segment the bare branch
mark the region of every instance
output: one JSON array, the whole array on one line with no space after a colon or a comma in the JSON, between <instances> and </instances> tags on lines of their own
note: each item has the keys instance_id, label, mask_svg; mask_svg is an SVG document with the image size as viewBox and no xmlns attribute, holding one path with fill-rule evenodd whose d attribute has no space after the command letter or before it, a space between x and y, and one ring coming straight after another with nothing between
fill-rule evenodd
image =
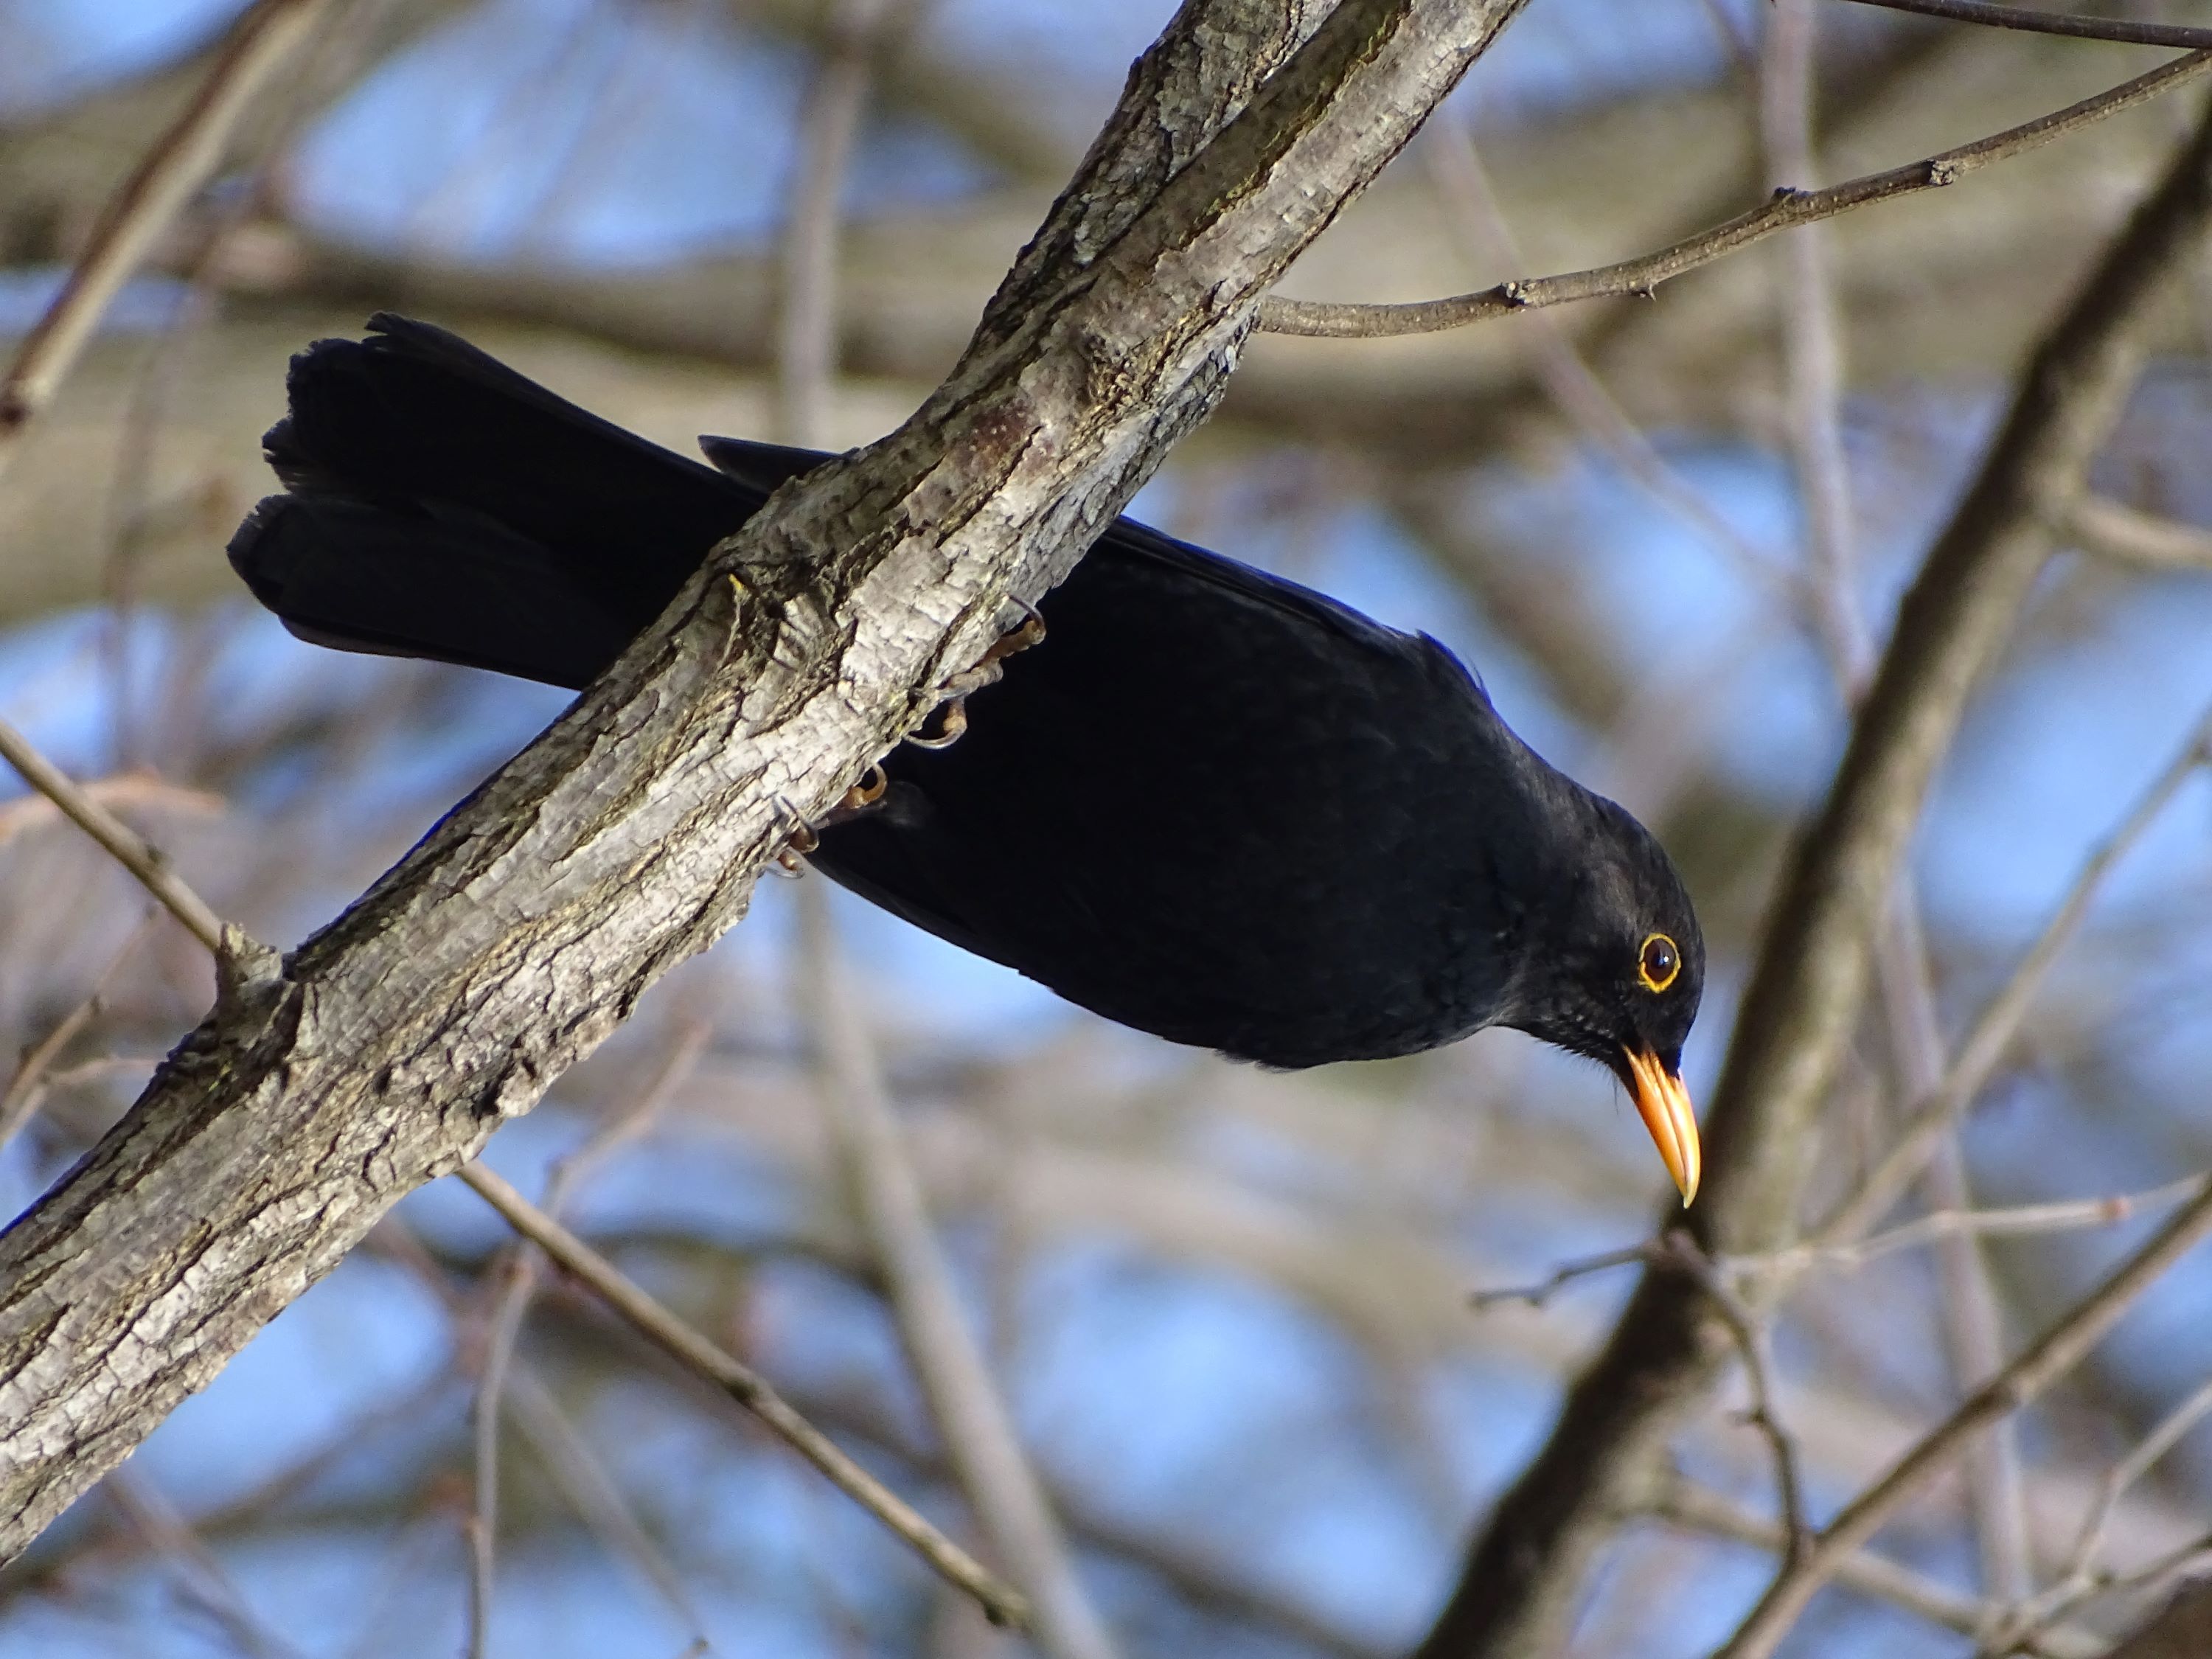
<instances>
[{"instance_id":1,"label":"bare branch","mask_svg":"<svg viewBox=\"0 0 2212 1659\"><path fill-rule=\"evenodd\" d=\"M2149 1623L2112 1650L2106 1659L2198 1659L2212 1647L2212 1584L2202 1579L2181 1590Z\"/></svg>"},{"instance_id":2,"label":"bare branch","mask_svg":"<svg viewBox=\"0 0 2212 1659\"><path fill-rule=\"evenodd\" d=\"M1751 1403L1744 1419L1768 1441L1774 1464L1785 1563L1792 1565L1802 1559L1812 1534L1807 1521L1798 1452L1777 1407L1765 1323L1729 1284L1725 1270L1706 1257L1688 1233L1675 1230L1662 1235L1654 1262L1688 1276L1703 1291L1735 1340L1745 1373Z\"/></svg>"},{"instance_id":3,"label":"bare branch","mask_svg":"<svg viewBox=\"0 0 2212 1659\"><path fill-rule=\"evenodd\" d=\"M1793 583L1772 556L1742 535L1662 457L1649 438L1630 420L1554 319L1539 315L1529 324L1528 352L1536 375L1556 405L1637 484L1729 561L1753 586L1769 594L1789 597ZM1472 243L1488 243L1489 247L1470 247L1479 264L1500 259L1516 270L1525 265L1512 231L1504 218L1471 132L1463 124L1449 124L1431 134L1425 150L1431 176L1451 214L1451 223Z\"/></svg>"},{"instance_id":4,"label":"bare branch","mask_svg":"<svg viewBox=\"0 0 2212 1659\"><path fill-rule=\"evenodd\" d=\"M1843 1559L1835 1572L1832 1582L1893 1603L1934 1623L1972 1637L1990 1627L2001 1610L1994 1605L1960 1593L1948 1585L1863 1549ZM1672 1524L1781 1553L1787 1544L1784 1528L1711 1490L1680 1479L1670 1482L1646 1511ZM2029 1651L2052 1659L2100 1659L2108 1646L2105 1638L2077 1627L2057 1624L2038 1633Z\"/></svg>"},{"instance_id":5,"label":"bare branch","mask_svg":"<svg viewBox=\"0 0 2212 1659\"><path fill-rule=\"evenodd\" d=\"M1818 191L1780 191L1759 207L1656 252L1577 272L1503 283L1488 289L1437 301L1385 305L1268 298L1261 307L1259 326L1263 331L1335 338L1366 338L1441 331L1545 307L1601 297L1650 297L1659 283L1707 264L1782 231L1820 222L1870 204L1948 185L1976 170L2034 149L2171 90L2212 69L2212 54L2198 51L2060 111L1927 158Z\"/></svg>"},{"instance_id":6,"label":"bare branch","mask_svg":"<svg viewBox=\"0 0 2212 1659\"><path fill-rule=\"evenodd\" d=\"M233 130L258 88L310 33L326 0L260 0L234 24L199 91L108 204L88 246L46 313L22 342L0 386L0 470L4 468L28 425L52 397L94 332L111 301L146 256L147 251L220 162Z\"/></svg>"},{"instance_id":7,"label":"bare branch","mask_svg":"<svg viewBox=\"0 0 2212 1659\"><path fill-rule=\"evenodd\" d=\"M1875 1224L1897 1203L1960 1113L1978 1095L2021 1028L2046 974L2078 928L2111 870L2142 836L2186 780L2203 764L2212 749L2212 709L2208 709L2160 774L2146 787L2113 830L2091 850L2057 907L2004 984L1983 1008L1958 1048L1939 1089L1914 1109L1881 1162L1816 1231L1822 1249L1849 1243Z\"/></svg>"},{"instance_id":8,"label":"bare branch","mask_svg":"<svg viewBox=\"0 0 2212 1659\"><path fill-rule=\"evenodd\" d=\"M203 945L220 957L226 951L225 931L243 941L238 930L228 926L175 873L165 854L115 817L112 812L38 751L23 735L4 721L0 721L0 755L37 791L87 833L118 861Z\"/></svg>"},{"instance_id":9,"label":"bare branch","mask_svg":"<svg viewBox=\"0 0 2212 1659\"><path fill-rule=\"evenodd\" d=\"M2098 1565L2114 1514L2124 1494L2212 1411L2212 1382L2207 1382L2178 1406L2107 1472L2083 1520L2073 1547L2049 1587L1993 1620L1984 1646L1991 1653L2011 1653L2070 1609L2115 1586L2119 1576ZM2166 1563L2154 1563L2148 1571L2154 1576L2172 1569ZM2203 1546L2192 1543L2181 1553L2184 1556Z\"/></svg>"},{"instance_id":10,"label":"bare branch","mask_svg":"<svg viewBox=\"0 0 2212 1659\"><path fill-rule=\"evenodd\" d=\"M4 1148L36 1112L52 1086L61 1081L52 1070L61 1052L101 1011L101 996L116 971L135 953L147 931L143 925L131 932L96 978L91 990L28 1051L0 1098L0 1148ZM159 913L149 911L149 921Z\"/></svg>"},{"instance_id":11,"label":"bare branch","mask_svg":"<svg viewBox=\"0 0 2212 1659\"><path fill-rule=\"evenodd\" d=\"M898 0L842 0L829 9L827 48L799 119L798 164L780 252L781 282L778 307L778 423L782 441L800 447L820 447L827 416L827 398L834 374L838 313L838 205L881 37L905 9Z\"/></svg>"},{"instance_id":12,"label":"bare branch","mask_svg":"<svg viewBox=\"0 0 2212 1659\"><path fill-rule=\"evenodd\" d=\"M301 1650L266 1627L255 1613L229 1573L163 1494L134 1469L118 1470L104 1488L106 1496L152 1550L171 1564L189 1598L207 1612L248 1659L299 1659Z\"/></svg>"},{"instance_id":13,"label":"bare branch","mask_svg":"<svg viewBox=\"0 0 2212 1659\"><path fill-rule=\"evenodd\" d=\"M1717 1659L1767 1659L1841 1559L1858 1549L1946 1469L1983 1431L2034 1401L2049 1385L2074 1368L2165 1271L2212 1232L2212 1189L2206 1190L2023 1353L1902 1457L1884 1477L1846 1507L1817 1537L1804 1556L1782 1571Z\"/></svg>"},{"instance_id":14,"label":"bare branch","mask_svg":"<svg viewBox=\"0 0 2212 1659\"><path fill-rule=\"evenodd\" d=\"M1990 0L1853 0L1856 3L1954 21L2072 38L2197 51L2212 48L2212 29L2124 19L2094 17L1991 3Z\"/></svg>"},{"instance_id":15,"label":"bare branch","mask_svg":"<svg viewBox=\"0 0 2212 1659\"><path fill-rule=\"evenodd\" d=\"M2212 570L2212 530L2154 515L2106 497L2094 495L2079 503L2068 527L2069 534L2084 552L2154 570Z\"/></svg>"},{"instance_id":16,"label":"bare branch","mask_svg":"<svg viewBox=\"0 0 2212 1659\"><path fill-rule=\"evenodd\" d=\"M529 1202L508 1183L480 1164L471 1164L455 1173L514 1228L654 1346L726 1395L915 1549L947 1583L973 1596L995 1623L1026 1629L1030 1616L1024 1596L1000 1581L902 1499L882 1486L782 1399L758 1373L728 1355L629 1280L591 1247Z\"/></svg>"},{"instance_id":17,"label":"bare branch","mask_svg":"<svg viewBox=\"0 0 2212 1659\"><path fill-rule=\"evenodd\" d=\"M806 883L802 920L808 1007L824 1077L823 1101L865 1235L882 1267L902 1345L962 1487L996 1552L1034 1602L1038 1643L1053 1659L1112 1659L1115 1645L1076 1576L1061 1528L966 1320L884 1085L880 1069L848 980L839 962L819 878Z\"/></svg>"},{"instance_id":18,"label":"bare branch","mask_svg":"<svg viewBox=\"0 0 2212 1659\"><path fill-rule=\"evenodd\" d=\"M1791 1241L1808 1176L1814 1122L1863 1009L1871 942L1930 779L1981 673L2009 634L2097 451L2118 417L2170 274L2196 250L2212 216L2212 120L2192 135L2045 338L1979 470L1908 592L1826 801L1801 835L1776 895L1707 1123L1708 1183L1689 1223L1708 1255L1770 1251ZM1733 1342L1702 1299L1668 1274L1645 1278L1602 1354L1573 1387L1551 1440L1501 1502L1470 1555L1455 1595L1422 1649L1423 1659L1516 1659L1559 1650L1583 1569L1606 1540L1606 1516L1633 1505L1674 1428L1699 1397Z\"/></svg>"},{"instance_id":19,"label":"bare branch","mask_svg":"<svg viewBox=\"0 0 2212 1659\"><path fill-rule=\"evenodd\" d=\"M2193 1197L2212 1182L2212 1176L2197 1176L2141 1192L1990 1209L1951 1209L1935 1211L1856 1243L1811 1242L1790 1247L1762 1258L1731 1258L1728 1264L1732 1270L1753 1273L1772 1270L1790 1273L1810 1267L1832 1266L1852 1272L1882 1256L1956 1237L2031 1237L2116 1225L2139 1214Z\"/></svg>"},{"instance_id":20,"label":"bare branch","mask_svg":"<svg viewBox=\"0 0 2212 1659\"><path fill-rule=\"evenodd\" d=\"M538 1285L540 1255L522 1246L508 1255L500 1277L503 1285L493 1308L485 1340L473 1420L474 1483L470 1640L472 1656L483 1653L489 1643L489 1614L495 1547L499 1458L499 1430L514 1351ZM559 1219L575 1186L615 1149L647 1127L677 1088L688 1078L711 1037L712 1027L695 1020L683 1029L647 1085L626 1109L611 1115L583 1145L556 1163L550 1175L542 1207L549 1218ZM595 1515L606 1510L607 1483L572 1480L569 1483L595 1499ZM617 1503L626 1538L641 1533L625 1508ZM571 1450L563 1465L576 1462Z\"/></svg>"}]
</instances>

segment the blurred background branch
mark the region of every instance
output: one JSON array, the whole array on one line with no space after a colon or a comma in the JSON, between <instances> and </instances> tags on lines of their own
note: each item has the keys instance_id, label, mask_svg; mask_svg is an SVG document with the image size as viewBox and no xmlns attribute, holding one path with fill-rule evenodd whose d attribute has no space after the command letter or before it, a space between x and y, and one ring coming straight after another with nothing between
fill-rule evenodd
<instances>
[{"instance_id":1,"label":"blurred background branch","mask_svg":"<svg viewBox=\"0 0 2212 1659\"><path fill-rule=\"evenodd\" d=\"M1488 293L1629 263L1579 301L1491 326L1393 339L1256 337L1212 422L1185 442L1138 504L1139 516L1438 634L1547 754L1650 816L1688 872L1714 945L1714 987L1689 1058L1754 1176L1705 1222L1715 1282L1764 1341L1768 1402L1792 1442L1817 1531L1897 1469L2032 1333L2063 1328L2212 1167L2200 1082L2212 1036L2200 710L2212 704L2212 288L2201 237L2093 274L2191 126L2203 18L2112 4L2068 10L2123 44L1965 27L1852 6L1536 0L1420 142L1298 264L1279 315L1303 302ZM381 305L458 328L609 417L687 449L696 432L857 445L895 425L956 356L1171 8L935 0L867 9L793 0L353 0L228 114L201 182L182 191L0 485L0 717L112 825L255 936L286 940L331 915L559 709L537 689L297 647L240 600L222 540L266 479L285 356ZM1601 1079L1504 1034L1411 1061L1281 1077L1166 1052L829 894L854 1019L864 1029L963 1321L1065 1535L1068 1569L1119 1652L1232 1658L1405 1652L1455 1581L1471 1519L1539 1565L1540 1618L1445 1620L1432 1658L1510 1651L1675 1659L1725 1644L1773 1580L1786 1550L1770 1447L1734 1416L1753 1403L1728 1361L1741 1350L1679 1275L1654 1279L1607 1347L1631 1274L1577 1274L1538 1307L1466 1305L1480 1286L1647 1252L1656 1190ZM80 1505L0 1577L0 1654L462 1651L473 1584L488 1655L877 1652L986 1659L1017 1641L602 1312L588 1291L530 1263L473 1197L424 1190L148 1443L128 1484ZM913 1383L876 1244L856 1224L822 1114L793 888L643 1000L629 1027L493 1144L489 1161L724 1355L777 1387L943 1532L973 1523L941 1426ZM2192 1656L2212 1527L2202 1249L2028 1407L1998 1482L1942 1471L1795 1610L1784 1653ZM121 1115L213 989L207 951L40 795L0 802L0 1162L20 1209ZM263 10L232 0L0 0L0 325L15 354L85 254L107 204ZM1848 702L1931 549L2015 538L2002 641L1892 696L1953 720L1911 836L1823 923L1803 896ZM1802 954L1799 989L1855 975L1850 936L1879 956L1881 995L1761 1045L1780 969L1757 965L1771 915ZM2146 366L2056 354L2061 296L2079 291ZM1546 1438L1638 1421L1619 1473L1562 1479ZM1568 1504L1577 1547L1548 1553L1530 1481ZM2019 487L1995 505L1976 468L2005 455ZM1824 1065L1764 1082L1752 1050ZM1765 248L1657 275L1771 228Z\"/></svg>"}]
</instances>

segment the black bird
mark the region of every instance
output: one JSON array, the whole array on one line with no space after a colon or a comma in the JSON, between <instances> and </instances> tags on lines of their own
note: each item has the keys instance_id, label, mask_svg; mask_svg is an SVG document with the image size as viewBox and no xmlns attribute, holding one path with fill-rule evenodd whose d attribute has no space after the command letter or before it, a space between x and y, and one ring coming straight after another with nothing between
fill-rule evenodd
<instances>
[{"instance_id":1,"label":"black bird","mask_svg":"<svg viewBox=\"0 0 2212 1659\"><path fill-rule=\"evenodd\" d=\"M1699 1181L1698 1133L1678 1063L1703 988L1703 936L1669 859L1635 818L1549 766L1505 726L1478 680L1437 641L1389 629L1328 597L1119 519L1041 607L1049 634L974 696L966 735L940 750L901 747L882 763L889 787L868 810L822 830L811 862L834 879L939 937L1012 968L1115 1022L1275 1067L1405 1054L1504 1024L1607 1065L1625 1083L1686 1203ZM822 454L732 439L703 439L709 469L574 407L441 329L383 314L363 341L320 340L292 360L289 414L264 440L286 493L260 501L229 544L229 559L258 598L301 637L338 647L433 659L581 688L657 615L711 549Z\"/></svg>"}]
</instances>

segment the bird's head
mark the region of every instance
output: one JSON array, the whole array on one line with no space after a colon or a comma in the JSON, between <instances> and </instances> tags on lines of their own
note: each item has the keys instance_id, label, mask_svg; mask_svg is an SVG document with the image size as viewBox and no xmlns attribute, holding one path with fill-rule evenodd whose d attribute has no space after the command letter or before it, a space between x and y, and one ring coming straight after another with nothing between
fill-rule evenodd
<instances>
[{"instance_id":1,"label":"bird's head","mask_svg":"<svg viewBox=\"0 0 2212 1659\"><path fill-rule=\"evenodd\" d=\"M1533 922L1512 1024L1543 1040L1606 1064L1624 1084L1686 1205L1695 1197L1702 1171L1699 1135L1690 1097L1679 1075L1681 1050L1698 1010L1705 967L1703 936L1680 878L1655 837L1615 803L1577 789L1571 848Z\"/></svg>"}]
</instances>

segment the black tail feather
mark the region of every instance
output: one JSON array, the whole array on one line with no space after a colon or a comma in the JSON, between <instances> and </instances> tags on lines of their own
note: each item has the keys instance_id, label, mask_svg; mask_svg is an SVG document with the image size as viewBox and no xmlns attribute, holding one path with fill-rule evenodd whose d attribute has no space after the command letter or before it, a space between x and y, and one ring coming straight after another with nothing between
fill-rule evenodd
<instances>
[{"instance_id":1,"label":"black tail feather","mask_svg":"<svg viewBox=\"0 0 2212 1659\"><path fill-rule=\"evenodd\" d=\"M457 662L572 687L583 685L661 610L716 542L738 527L782 478L806 470L819 456L722 441L721 472L652 444L568 403L441 329L380 313L365 340L320 340L295 357L288 380L289 413L264 439L270 460L290 493L260 502L229 544L230 561L259 599L301 636L349 648Z\"/></svg>"}]
</instances>

